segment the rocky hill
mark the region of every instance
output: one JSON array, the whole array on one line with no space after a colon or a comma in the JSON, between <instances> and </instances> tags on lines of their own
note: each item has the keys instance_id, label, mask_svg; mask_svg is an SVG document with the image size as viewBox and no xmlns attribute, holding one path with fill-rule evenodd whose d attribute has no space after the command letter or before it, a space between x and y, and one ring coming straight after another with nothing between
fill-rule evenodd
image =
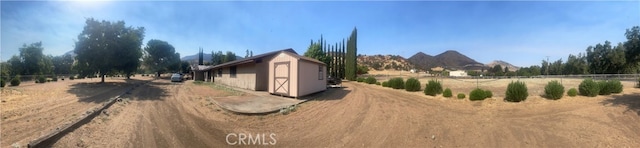
<instances>
[{"instance_id":1,"label":"rocky hill","mask_svg":"<svg viewBox=\"0 0 640 148\"><path fill-rule=\"evenodd\" d=\"M357 59L358 64L367 66L368 67L373 70L409 70L414 67L408 60L398 55L368 55L370 56L364 55L359 55Z\"/></svg>"},{"instance_id":2,"label":"rocky hill","mask_svg":"<svg viewBox=\"0 0 640 148\"><path fill-rule=\"evenodd\" d=\"M519 67L513 65L507 62L500 60L496 60L491 62L485 65L488 67L494 67L496 65L501 65L502 68L508 67L509 71L515 71L519 69Z\"/></svg>"},{"instance_id":3,"label":"rocky hill","mask_svg":"<svg viewBox=\"0 0 640 148\"><path fill-rule=\"evenodd\" d=\"M426 70L439 66L451 70L469 70L480 69L485 65L478 62L454 50L448 50L444 52L435 56L428 55L422 52L419 52L409 58L408 61L413 64L419 69Z\"/></svg>"}]
</instances>

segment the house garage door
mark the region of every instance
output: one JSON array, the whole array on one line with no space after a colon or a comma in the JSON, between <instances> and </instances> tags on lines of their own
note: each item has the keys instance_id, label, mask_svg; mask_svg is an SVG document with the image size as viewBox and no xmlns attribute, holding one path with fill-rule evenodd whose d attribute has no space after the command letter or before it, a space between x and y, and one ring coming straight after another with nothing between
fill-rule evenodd
<instances>
[{"instance_id":1,"label":"house garage door","mask_svg":"<svg viewBox=\"0 0 640 148\"><path fill-rule=\"evenodd\" d=\"M277 94L289 96L290 94L290 62L276 62L278 63L274 63L274 84L274 94Z\"/></svg>"}]
</instances>

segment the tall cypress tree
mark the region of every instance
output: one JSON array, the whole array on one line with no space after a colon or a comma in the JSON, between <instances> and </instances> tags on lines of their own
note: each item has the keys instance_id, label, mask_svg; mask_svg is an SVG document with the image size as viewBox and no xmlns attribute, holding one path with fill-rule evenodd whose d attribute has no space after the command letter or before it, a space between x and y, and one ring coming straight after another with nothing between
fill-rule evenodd
<instances>
[{"instance_id":1,"label":"tall cypress tree","mask_svg":"<svg viewBox=\"0 0 640 148\"><path fill-rule=\"evenodd\" d=\"M347 51L345 64L346 76L345 74L346 79L350 80L352 81L356 79L357 75L356 76L357 68L357 61L356 57L357 53L357 30L355 27L351 35L348 40L347 43Z\"/></svg>"}]
</instances>

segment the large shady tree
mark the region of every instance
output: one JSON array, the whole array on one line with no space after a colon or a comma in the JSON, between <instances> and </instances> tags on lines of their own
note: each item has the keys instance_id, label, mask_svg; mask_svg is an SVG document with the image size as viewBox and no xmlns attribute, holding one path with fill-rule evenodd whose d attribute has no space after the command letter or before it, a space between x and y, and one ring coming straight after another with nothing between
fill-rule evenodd
<instances>
[{"instance_id":1,"label":"large shady tree","mask_svg":"<svg viewBox=\"0 0 640 148\"><path fill-rule=\"evenodd\" d=\"M108 73L119 72L127 74L127 77L140 66L140 59L142 55L141 47L144 36L144 27L139 27L135 28L131 27L126 27L124 21L113 22L102 20L104 21L99 21L92 18L86 19L86 24L83 30L78 36L74 51L77 55L76 57L77 63L73 66L78 72L82 76L98 74L102 77L101 82L104 82L104 76Z\"/></svg>"},{"instance_id":2,"label":"large shady tree","mask_svg":"<svg viewBox=\"0 0 640 148\"><path fill-rule=\"evenodd\" d=\"M175 52L175 48L172 45L165 41L153 39L149 41L144 49L145 53L144 59L144 63L151 71L155 71L158 78L160 74L169 70L175 70L179 68L180 62L180 54Z\"/></svg>"}]
</instances>

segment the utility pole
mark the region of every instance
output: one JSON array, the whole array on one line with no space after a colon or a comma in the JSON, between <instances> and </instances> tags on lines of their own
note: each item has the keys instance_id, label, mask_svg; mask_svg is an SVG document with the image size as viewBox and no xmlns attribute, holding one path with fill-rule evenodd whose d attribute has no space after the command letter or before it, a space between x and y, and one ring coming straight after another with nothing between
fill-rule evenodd
<instances>
[{"instance_id":1,"label":"utility pole","mask_svg":"<svg viewBox=\"0 0 640 148\"><path fill-rule=\"evenodd\" d=\"M546 61L547 66L546 64L546 74L545 78L547 78L549 74L549 64L550 66L549 61L549 56L546 56L547 60Z\"/></svg>"}]
</instances>

